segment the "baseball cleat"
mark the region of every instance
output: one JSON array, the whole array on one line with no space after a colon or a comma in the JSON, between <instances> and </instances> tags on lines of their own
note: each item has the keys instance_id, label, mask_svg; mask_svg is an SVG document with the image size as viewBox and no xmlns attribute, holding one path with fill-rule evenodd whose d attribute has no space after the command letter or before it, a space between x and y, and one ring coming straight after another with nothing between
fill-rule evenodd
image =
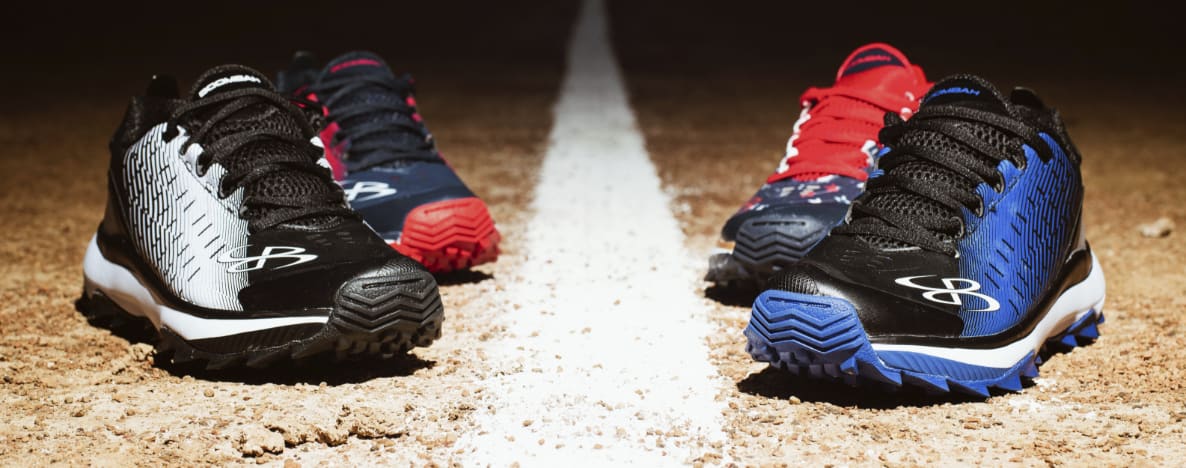
<instances>
[{"instance_id":1,"label":"baseball cleat","mask_svg":"<svg viewBox=\"0 0 1186 468\"><path fill-rule=\"evenodd\" d=\"M854 203L850 222L838 227L798 264L776 275L754 303L746 350L756 359L798 374L851 382L880 382L884 388L914 387L933 392L959 392L985 398L994 390L1020 391L1024 379L1036 377L1043 354L1089 343L1098 337L1105 294L1105 277L1083 234L1080 158L1056 111L1046 107L1033 92L1019 87L1006 99L989 83L974 76L957 76L938 82L923 100L920 110L908 122L896 119L879 134L886 147L865 194Z\"/></svg>"},{"instance_id":2,"label":"baseball cleat","mask_svg":"<svg viewBox=\"0 0 1186 468\"><path fill-rule=\"evenodd\" d=\"M86 252L84 262L84 292L77 308L96 321L146 318L161 337L159 347L177 362L197 361L212 369L243 365L255 367L318 355L340 358L361 355L387 356L404 353L413 346L426 346L439 336L443 313L434 277L419 264L389 248L346 204L342 189L334 182L306 114L275 90L265 77L246 67L230 65L213 68L200 77L187 97L180 97L173 80L155 76L145 96L134 97L112 141L106 213Z\"/></svg>"},{"instance_id":3,"label":"baseball cleat","mask_svg":"<svg viewBox=\"0 0 1186 468\"><path fill-rule=\"evenodd\" d=\"M381 58L368 52L353 52L338 57L318 72L310 55L298 52L289 69L281 73L278 81L283 92L322 105L327 123L321 135L335 177L344 188L351 206L395 249L423 264L433 273L459 270L497 260L500 236L484 202L469 189L441 156L417 108L411 76L395 76Z\"/></svg>"},{"instance_id":4,"label":"baseball cleat","mask_svg":"<svg viewBox=\"0 0 1186 468\"><path fill-rule=\"evenodd\" d=\"M886 112L907 117L918 109L918 99L930 87L920 67L911 64L901 52L886 44L869 44L854 51L838 70L834 86L827 88L810 88L801 97L803 109L787 144L786 153L775 173L769 176L764 185L723 225L719 247L711 256L706 281L725 284L732 283L759 285L772 275L801 258L844 218L852 200L862 193L878 147L877 132L882 128Z\"/></svg>"}]
</instances>

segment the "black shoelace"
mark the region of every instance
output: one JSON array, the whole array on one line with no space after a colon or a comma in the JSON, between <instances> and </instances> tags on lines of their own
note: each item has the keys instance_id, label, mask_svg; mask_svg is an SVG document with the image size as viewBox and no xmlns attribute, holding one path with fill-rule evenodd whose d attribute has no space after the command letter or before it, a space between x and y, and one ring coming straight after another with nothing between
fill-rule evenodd
<instances>
[{"instance_id":1,"label":"black shoelace","mask_svg":"<svg viewBox=\"0 0 1186 468\"><path fill-rule=\"evenodd\" d=\"M192 144L201 144L202 151L194 171L202 177L215 162L227 169L220 182L218 197L230 197L240 186L245 189L240 216L249 222L249 229L255 232L296 220L317 217L354 217L354 213L346 207L341 189L333 180L330 171L318 164L323 151L309 142L316 133L300 109L278 94L261 88L246 88L215 94L183 104L172 113L163 136L167 142L179 134L178 126L184 122L190 132L188 141L180 149L184 154ZM295 189L282 196L262 194L260 190L249 190L253 185L272 179L291 184L294 176L309 180L308 176L323 186L314 191ZM236 115L242 112L279 112L292 115L282 123L264 118L243 120ZM270 119L283 119L282 115Z\"/></svg>"},{"instance_id":2,"label":"black shoelace","mask_svg":"<svg viewBox=\"0 0 1186 468\"><path fill-rule=\"evenodd\" d=\"M332 142L325 142L328 146L343 141L349 141L349 155L346 162L354 171L398 161L415 161L442 162L424 125L413 117L417 110L406 101L413 91L410 76L394 77L379 75L347 75L340 77L330 77L314 85L314 91L325 98L323 105L329 109L329 120L339 122L340 127ZM365 97L358 93L369 93Z\"/></svg>"},{"instance_id":3,"label":"black shoelace","mask_svg":"<svg viewBox=\"0 0 1186 468\"><path fill-rule=\"evenodd\" d=\"M991 112L955 105L931 105L905 122L897 115L887 115L886 127L881 131L880 140L891 149L880 160L882 175L869 180L865 194L853 203L851 221L833 230L832 234L881 237L903 244L953 256L957 254L956 246L951 240L961 238L965 229L961 208L967 208L978 216L983 216L983 202L974 189L981 183L987 183L999 192L1003 190L1005 182L996 165L1008 159L1019 168L1024 168L1025 160L1019 149L1011 154L977 136L971 126L987 126L1026 143L1045 158L1050 151L1036 130L1012 118ZM904 193L935 202L943 208L944 213L908 214L876 204L878 197ZM955 184L923 180L916 171L898 170L911 161L932 164L955 175ZM946 151L937 145L911 144L905 136L917 131L928 131L967 147L970 151Z\"/></svg>"}]
</instances>

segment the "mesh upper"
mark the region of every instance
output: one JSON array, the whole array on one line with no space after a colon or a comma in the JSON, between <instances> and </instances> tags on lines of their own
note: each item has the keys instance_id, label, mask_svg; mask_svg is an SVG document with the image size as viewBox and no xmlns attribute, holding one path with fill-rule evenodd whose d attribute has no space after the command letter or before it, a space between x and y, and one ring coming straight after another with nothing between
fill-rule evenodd
<instances>
[{"instance_id":1,"label":"mesh upper","mask_svg":"<svg viewBox=\"0 0 1186 468\"><path fill-rule=\"evenodd\" d=\"M381 132L367 138L389 139L401 146L416 147L423 144L425 138L423 134L389 124L412 122L410 117L393 112L378 112L352 118L340 123L345 126L350 125L358 126L363 125L385 127ZM352 106L358 104L389 105L398 105L405 104L405 98L386 90L371 88L367 88L360 91L342 97L340 101L336 102L338 106Z\"/></svg>"},{"instance_id":2,"label":"mesh upper","mask_svg":"<svg viewBox=\"0 0 1186 468\"><path fill-rule=\"evenodd\" d=\"M284 198L293 200L308 199L321 199L335 192L335 188L324 180L308 173L297 170L279 169L244 186L244 197ZM242 110L221 122L209 131L206 141L213 142L231 135L248 131L267 131L290 135L302 140L302 130L295 116L266 103L261 103ZM308 149L294 146L285 142L272 140L248 143L223 159L222 163L229 172L246 172L258 164L275 161L293 161L306 159ZM333 221L334 217L319 217L290 221L285 224L303 227L317 227ZM278 207L260 204L247 207L244 213L247 217L263 216Z\"/></svg>"},{"instance_id":3,"label":"mesh upper","mask_svg":"<svg viewBox=\"0 0 1186 468\"><path fill-rule=\"evenodd\" d=\"M377 78L390 84L404 85L406 78L396 76L381 58L369 52L352 52L339 57L327 64L314 88L319 93L319 99L329 107L330 119L337 119L341 129L337 138L346 137L350 134L367 133L363 140L369 142L384 142L389 144L383 148L360 151L347 149L345 156L348 167L369 166L373 161L387 159L392 151L399 152L399 148L416 149L426 147L427 129L410 115L381 108L408 106L408 95L387 86L373 83L346 91L345 87L352 83L348 78L355 77ZM343 119L334 109L376 107L375 111L350 116ZM350 66L338 69L341 65L360 60L370 61L379 65L367 66ZM409 163L405 161L385 161L384 165L398 167ZM361 141L351 141L355 145Z\"/></svg>"},{"instance_id":4,"label":"mesh upper","mask_svg":"<svg viewBox=\"0 0 1186 468\"><path fill-rule=\"evenodd\" d=\"M912 218L927 216L934 217L957 215L937 202L916 194L902 191L893 191L870 196L865 202L870 206ZM925 160L911 158L893 168L889 173L929 184L944 185L963 190L974 190L973 184L950 169ZM973 157L992 166L996 164L991 158L939 133L927 130L916 130L903 135L899 141L899 145L910 145L937 149L943 154L960 154ZM974 135L1005 154L1015 157L1020 153L1021 141L987 125L965 123L960 126L971 131ZM873 235L860 235L861 239L880 249L906 248L911 246L901 241ZM941 234L943 241L953 240L949 235Z\"/></svg>"},{"instance_id":5,"label":"mesh upper","mask_svg":"<svg viewBox=\"0 0 1186 468\"><path fill-rule=\"evenodd\" d=\"M769 288L790 292L802 294L817 295L819 292L816 282L808 275L796 269L791 269L775 276L771 278L768 284Z\"/></svg>"}]
</instances>

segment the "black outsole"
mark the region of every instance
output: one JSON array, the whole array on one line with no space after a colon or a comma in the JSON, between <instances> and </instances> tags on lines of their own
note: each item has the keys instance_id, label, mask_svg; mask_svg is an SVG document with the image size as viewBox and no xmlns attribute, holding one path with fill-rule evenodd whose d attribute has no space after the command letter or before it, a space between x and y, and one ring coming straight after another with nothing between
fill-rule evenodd
<instances>
[{"instance_id":1,"label":"black outsole","mask_svg":"<svg viewBox=\"0 0 1186 468\"><path fill-rule=\"evenodd\" d=\"M803 233L806 223L794 220L777 221L755 220L744 225L738 233L732 252L714 254L710 259L708 272L704 280L726 286L743 287L759 287L785 267L795 263L805 256L827 233L827 229ZM799 236L787 231L799 231Z\"/></svg>"},{"instance_id":2,"label":"black outsole","mask_svg":"<svg viewBox=\"0 0 1186 468\"><path fill-rule=\"evenodd\" d=\"M179 365L199 365L209 370L240 367L263 368L285 362L300 362L328 356L334 360L374 357L389 358L405 355L411 348L427 346L440 337L443 320L443 308L436 283L430 274L424 272L416 278L394 280L389 277L364 277L347 282L339 291L334 308L325 324L296 325L212 339L187 341L168 328L156 330L148 319L130 314L99 291L87 292L76 302L76 308L94 325L109 329L129 340L155 342L158 358L166 358Z\"/></svg>"}]
</instances>

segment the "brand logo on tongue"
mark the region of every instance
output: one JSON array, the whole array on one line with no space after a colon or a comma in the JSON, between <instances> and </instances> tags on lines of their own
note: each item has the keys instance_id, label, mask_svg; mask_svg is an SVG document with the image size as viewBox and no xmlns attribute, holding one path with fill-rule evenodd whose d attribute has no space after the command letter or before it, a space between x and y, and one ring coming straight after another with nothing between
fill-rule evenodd
<instances>
[{"instance_id":1,"label":"brand logo on tongue","mask_svg":"<svg viewBox=\"0 0 1186 468\"><path fill-rule=\"evenodd\" d=\"M974 96L978 96L981 94L981 90L965 87L960 87L951 87L937 90L931 93L926 100L928 101L942 95L957 94L962 94Z\"/></svg>"},{"instance_id":2,"label":"brand logo on tongue","mask_svg":"<svg viewBox=\"0 0 1186 468\"><path fill-rule=\"evenodd\" d=\"M340 63L331 67L330 72L333 73L337 72L343 69L358 66L382 66L378 61L371 59L356 59Z\"/></svg>"},{"instance_id":3,"label":"brand logo on tongue","mask_svg":"<svg viewBox=\"0 0 1186 468\"><path fill-rule=\"evenodd\" d=\"M845 76L856 73L880 67L893 65L904 66L904 64L896 57L883 50L874 48L860 52L846 63L844 70L841 76Z\"/></svg>"},{"instance_id":4,"label":"brand logo on tongue","mask_svg":"<svg viewBox=\"0 0 1186 468\"><path fill-rule=\"evenodd\" d=\"M891 62L895 60L893 57L886 55L868 55L866 56L857 58L853 60L849 65L852 66L869 63L878 62Z\"/></svg>"},{"instance_id":5,"label":"brand logo on tongue","mask_svg":"<svg viewBox=\"0 0 1186 468\"><path fill-rule=\"evenodd\" d=\"M257 77L249 75L232 75L217 79L209 83L200 90L196 95L200 98L204 97L211 92L220 87L231 84L248 82L261 83L262 81Z\"/></svg>"}]
</instances>

